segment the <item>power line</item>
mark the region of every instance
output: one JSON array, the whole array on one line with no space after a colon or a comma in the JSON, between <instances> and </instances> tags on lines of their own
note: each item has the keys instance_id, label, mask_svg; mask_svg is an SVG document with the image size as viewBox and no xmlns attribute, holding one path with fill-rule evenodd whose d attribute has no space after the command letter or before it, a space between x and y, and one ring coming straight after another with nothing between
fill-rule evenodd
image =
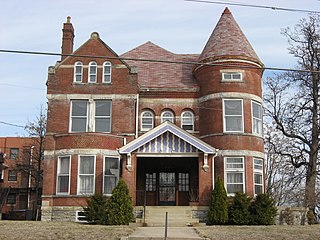
<instances>
[{"instance_id":1,"label":"power line","mask_svg":"<svg viewBox=\"0 0 320 240\"><path fill-rule=\"evenodd\" d=\"M273 71L288 71L297 72L316 73L320 73L320 71L316 70L305 70L285 68L274 67L270 67L246 66L241 66L234 64L212 63L205 62L183 61L177 61L169 60L155 59L137 58L119 57L121 56L113 57L109 56L89 55L69 54L65 54L48 52L28 51L16 50L12 50L0 49L0 52L5 53L22 54L39 55L56 56L60 56L84 58L91 58L111 60L133 61L148 62L158 63L177 64L195 65L202 66L212 66L233 67L247 69L261 69Z\"/></svg>"},{"instance_id":2,"label":"power line","mask_svg":"<svg viewBox=\"0 0 320 240\"><path fill-rule=\"evenodd\" d=\"M314 14L318 14L320 13L319 11L307 10L301 9L287 8L271 6L261 5L245 4L239 3L235 3L228 1L216 1L198 0L185 0L183 1L192 2L202 3L215 4L219 4L224 5L228 4L228 5L244 7L260 8L267 9L284 11L297 12L309 13Z\"/></svg>"},{"instance_id":3,"label":"power line","mask_svg":"<svg viewBox=\"0 0 320 240\"><path fill-rule=\"evenodd\" d=\"M9 86L16 87L30 89L41 90L45 90L47 89L41 88L31 87L19 85L12 84L1 82L0 81L0 85L4 85Z\"/></svg>"},{"instance_id":4,"label":"power line","mask_svg":"<svg viewBox=\"0 0 320 240\"><path fill-rule=\"evenodd\" d=\"M25 128L25 126L14 124L2 121L0 121L1 124L12 126L21 128Z\"/></svg>"}]
</instances>

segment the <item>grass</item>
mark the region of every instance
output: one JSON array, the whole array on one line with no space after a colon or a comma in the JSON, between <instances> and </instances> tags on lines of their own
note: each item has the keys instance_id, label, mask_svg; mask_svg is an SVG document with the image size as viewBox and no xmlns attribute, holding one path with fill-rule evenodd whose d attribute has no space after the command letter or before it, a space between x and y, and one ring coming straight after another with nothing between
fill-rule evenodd
<instances>
[{"instance_id":1,"label":"grass","mask_svg":"<svg viewBox=\"0 0 320 240\"><path fill-rule=\"evenodd\" d=\"M211 240L216 240L220 239L229 240L240 240L255 239L272 240L276 239L283 240L290 240L294 239L301 240L320 240L320 225L305 226L297 225L292 226L284 225L273 225L271 226L219 226L197 227L196 229L200 236L209 238Z\"/></svg>"},{"instance_id":2,"label":"grass","mask_svg":"<svg viewBox=\"0 0 320 240\"><path fill-rule=\"evenodd\" d=\"M119 240L121 237L129 235L136 229L128 226L107 226L89 225L70 222L43 222L21 221L0 221L0 240L6 240L21 239L26 240L35 239L39 240L44 239L58 240L63 239L79 239L83 240L92 239L98 239ZM197 227L196 229L200 236L213 240L237 240L258 239L269 240L273 239L288 240L294 239L305 240L316 240L320 239L320 225L304 226L294 226L275 225L271 226L215 226Z\"/></svg>"},{"instance_id":3,"label":"grass","mask_svg":"<svg viewBox=\"0 0 320 240\"><path fill-rule=\"evenodd\" d=\"M23 221L0 221L0 240L5 240L22 239L26 240L33 239L41 240L39 239L60 239L79 239L83 240L92 239L100 239L117 240L132 233L135 229L128 226L106 226L90 225L82 224L71 222L45 222Z\"/></svg>"}]
</instances>

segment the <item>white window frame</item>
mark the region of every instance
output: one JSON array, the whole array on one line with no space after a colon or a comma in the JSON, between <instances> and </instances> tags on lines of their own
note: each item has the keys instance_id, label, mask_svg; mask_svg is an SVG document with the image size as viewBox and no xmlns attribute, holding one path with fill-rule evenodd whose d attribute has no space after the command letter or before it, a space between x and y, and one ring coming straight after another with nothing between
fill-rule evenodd
<instances>
[{"instance_id":1,"label":"white window frame","mask_svg":"<svg viewBox=\"0 0 320 240\"><path fill-rule=\"evenodd\" d=\"M255 102L257 101L253 101L251 102L251 106L252 124L252 133L257 135L262 136L263 132L263 111L261 103ZM254 116L254 110L253 112L254 106L254 104L258 106L259 107L261 112L261 116L260 117Z\"/></svg>"},{"instance_id":2,"label":"white window frame","mask_svg":"<svg viewBox=\"0 0 320 240\"><path fill-rule=\"evenodd\" d=\"M85 195L85 196L89 195L93 195L95 192L95 187L96 169L96 156L94 155L79 155L78 158L78 166L77 183L77 195ZM94 170L93 174L80 174L80 167L81 157L93 157L94 164L93 169ZM80 175L93 176L93 191L90 193L81 193L80 190Z\"/></svg>"},{"instance_id":3,"label":"white window frame","mask_svg":"<svg viewBox=\"0 0 320 240\"><path fill-rule=\"evenodd\" d=\"M141 115L141 125L140 127L141 131L149 131L149 130L154 128L154 116L153 112L150 111L150 110L146 110L142 112ZM144 125L146 125L144 122L143 124L144 119L150 119L152 120L151 124L147 124L149 125L151 126L149 127L144 127ZM151 114L148 116L143 116L146 114Z\"/></svg>"},{"instance_id":4,"label":"white window frame","mask_svg":"<svg viewBox=\"0 0 320 240\"><path fill-rule=\"evenodd\" d=\"M77 83L82 83L83 79L83 66L82 62L78 61L76 63L75 61L74 68L74 82ZM81 71L79 74L77 71L77 67L80 67L81 65ZM77 76L80 76L80 80L78 82L77 80Z\"/></svg>"},{"instance_id":5,"label":"white window frame","mask_svg":"<svg viewBox=\"0 0 320 240\"><path fill-rule=\"evenodd\" d=\"M85 219L86 217L84 215L84 211L77 210L76 213L76 222L85 223L89 222Z\"/></svg>"},{"instance_id":6,"label":"white window frame","mask_svg":"<svg viewBox=\"0 0 320 240\"><path fill-rule=\"evenodd\" d=\"M227 133L233 133L231 132L238 133L243 133L244 131L244 114L243 103L243 99L223 99L223 131ZM226 115L226 111L225 106L226 108L226 102L229 101L240 101L241 103L241 115ZM226 119L229 117L241 117L241 130L227 130L227 123Z\"/></svg>"},{"instance_id":7,"label":"white window frame","mask_svg":"<svg viewBox=\"0 0 320 240\"><path fill-rule=\"evenodd\" d=\"M174 115L172 111L167 111L169 110L162 112L161 117L161 123L165 122L166 121L170 121L168 122L174 123ZM171 116L168 116L169 114ZM165 116L166 114L167 116Z\"/></svg>"},{"instance_id":8,"label":"white window frame","mask_svg":"<svg viewBox=\"0 0 320 240\"><path fill-rule=\"evenodd\" d=\"M108 62L104 62L103 65L103 83L111 83L112 81L112 66L111 62L107 61ZM105 68L108 67L110 68L110 72L108 73L106 73ZM109 80L106 80L106 76L109 76Z\"/></svg>"},{"instance_id":9,"label":"white window frame","mask_svg":"<svg viewBox=\"0 0 320 240\"><path fill-rule=\"evenodd\" d=\"M262 188L262 192L260 193L264 193L264 172L263 159L254 157L253 160L253 177L254 191L254 195L257 195L255 188L257 186L255 185L263 187ZM262 182L260 183L256 183L255 180L255 176L256 174L261 175L261 178ZM255 160L260 161L261 161L261 164L256 163Z\"/></svg>"},{"instance_id":10,"label":"white window frame","mask_svg":"<svg viewBox=\"0 0 320 240\"><path fill-rule=\"evenodd\" d=\"M89 109L90 105L89 107L89 101L87 100L80 99L76 100L71 100L70 105L70 121L69 119L70 124L69 128L69 132L88 132ZM86 118L86 124L85 131L73 131L72 128L73 123L73 119L80 118L84 118L84 116L74 116L72 115L73 103L75 102L86 102L87 106L87 110L85 118Z\"/></svg>"},{"instance_id":11,"label":"white window frame","mask_svg":"<svg viewBox=\"0 0 320 240\"><path fill-rule=\"evenodd\" d=\"M71 156L69 155L65 155L67 156L60 156L58 157L57 170L56 187L56 194L59 195L68 195L70 194L71 170ZM64 177L67 176L69 177L68 184L68 192L59 192L59 177ZM68 165L69 170L67 174L62 174L60 173L61 167L61 159L64 158L68 158L69 160L69 167Z\"/></svg>"},{"instance_id":12,"label":"white window frame","mask_svg":"<svg viewBox=\"0 0 320 240\"><path fill-rule=\"evenodd\" d=\"M222 73L222 82L243 82L243 72L240 70L224 70L220 73ZM239 78L235 77L237 76L241 77Z\"/></svg>"},{"instance_id":13,"label":"white window frame","mask_svg":"<svg viewBox=\"0 0 320 240\"><path fill-rule=\"evenodd\" d=\"M98 67L96 62L94 61L93 61L89 63L88 68L88 83L96 83L97 81L97 69ZM94 68L94 72L91 72L91 68L94 67L93 70ZM94 81L90 79L92 78L90 77L94 77Z\"/></svg>"},{"instance_id":14,"label":"white window frame","mask_svg":"<svg viewBox=\"0 0 320 240\"><path fill-rule=\"evenodd\" d=\"M112 101L110 100L105 99L101 100L95 100L94 103L94 132L98 132L96 130L96 120L99 119L109 119L110 121L109 131L105 131L106 133L110 133L111 132L112 124ZM108 115L102 116L97 116L96 113L96 103L98 102L105 102L110 104L110 113L109 117Z\"/></svg>"},{"instance_id":15,"label":"white window frame","mask_svg":"<svg viewBox=\"0 0 320 240\"><path fill-rule=\"evenodd\" d=\"M181 128L187 131L192 131L190 132L194 131L195 120L195 116L193 112L191 111L183 111L181 115ZM186 124L185 121L191 119L192 123L191 125L190 124ZM192 129L185 129L184 126L193 126L190 128ZM190 116L185 116L186 114L190 114Z\"/></svg>"},{"instance_id":16,"label":"white window frame","mask_svg":"<svg viewBox=\"0 0 320 240\"><path fill-rule=\"evenodd\" d=\"M117 159L117 166L118 172L116 184L115 187L118 183L120 178L120 158L117 156L104 156L103 161L103 194L107 196L111 196L113 194L111 193L106 193L105 190L105 186L106 182L105 181L105 177L111 176L115 176L116 175L112 175L106 174L106 159L109 158Z\"/></svg>"},{"instance_id":17,"label":"white window frame","mask_svg":"<svg viewBox=\"0 0 320 240\"><path fill-rule=\"evenodd\" d=\"M235 196L235 192L228 192L228 184L239 184L237 183L228 183L228 179L227 177L228 173L241 173L242 175L242 192L245 193L245 184L246 186L245 177L245 159L244 157L234 156L227 156L229 157L224 157L224 179L225 179L224 183L226 191L228 196ZM242 159L242 168L236 168L232 167L228 168L228 159L235 159L233 158ZM240 163L232 163L235 164L239 164L240 166Z\"/></svg>"}]
</instances>

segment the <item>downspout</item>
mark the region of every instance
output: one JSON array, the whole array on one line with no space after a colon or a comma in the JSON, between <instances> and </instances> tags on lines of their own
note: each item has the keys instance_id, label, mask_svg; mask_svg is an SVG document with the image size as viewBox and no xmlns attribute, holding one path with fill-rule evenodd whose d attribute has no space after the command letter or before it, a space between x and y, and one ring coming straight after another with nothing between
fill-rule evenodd
<instances>
[{"instance_id":1,"label":"downspout","mask_svg":"<svg viewBox=\"0 0 320 240\"><path fill-rule=\"evenodd\" d=\"M32 170L33 158L33 152L34 146L31 146L30 153L29 168L28 189L28 209L30 208L31 194L31 183L32 177L31 179L32 174Z\"/></svg>"},{"instance_id":2,"label":"downspout","mask_svg":"<svg viewBox=\"0 0 320 240\"><path fill-rule=\"evenodd\" d=\"M214 160L215 158L218 154L219 149L216 149L216 150L212 157L212 182L213 186L212 189L214 189L215 182L214 175Z\"/></svg>"},{"instance_id":3,"label":"downspout","mask_svg":"<svg viewBox=\"0 0 320 240\"><path fill-rule=\"evenodd\" d=\"M139 123L138 125L139 115L139 92L136 96L136 119L135 134L135 138L138 138L138 129Z\"/></svg>"}]
</instances>

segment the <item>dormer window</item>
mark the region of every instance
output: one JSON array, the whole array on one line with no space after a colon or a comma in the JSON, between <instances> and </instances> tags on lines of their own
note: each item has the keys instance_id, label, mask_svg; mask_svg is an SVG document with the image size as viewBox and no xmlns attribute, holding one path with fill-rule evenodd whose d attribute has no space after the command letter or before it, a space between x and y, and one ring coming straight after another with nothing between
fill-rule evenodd
<instances>
[{"instance_id":1,"label":"dormer window","mask_svg":"<svg viewBox=\"0 0 320 240\"><path fill-rule=\"evenodd\" d=\"M112 66L110 62L104 62L103 67L103 83L111 83L111 72Z\"/></svg>"},{"instance_id":2,"label":"dormer window","mask_svg":"<svg viewBox=\"0 0 320 240\"><path fill-rule=\"evenodd\" d=\"M88 73L89 78L88 82L91 83L95 83L97 80L97 63L95 62L90 62L89 65L89 75Z\"/></svg>"},{"instance_id":3,"label":"dormer window","mask_svg":"<svg viewBox=\"0 0 320 240\"><path fill-rule=\"evenodd\" d=\"M240 71L232 71L222 70L222 81L231 82L239 82L243 81L243 73Z\"/></svg>"},{"instance_id":4,"label":"dormer window","mask_svg":"<svg viewBox=\"0 0 320 240\"><path fill-rule=\"evenodd\" d=\"M74 82L79 83L83 82L82 81L83 71L83 66L82 62L79 62L79 61L75 63L74 68Z\"/></svg>"}]
</instances>

